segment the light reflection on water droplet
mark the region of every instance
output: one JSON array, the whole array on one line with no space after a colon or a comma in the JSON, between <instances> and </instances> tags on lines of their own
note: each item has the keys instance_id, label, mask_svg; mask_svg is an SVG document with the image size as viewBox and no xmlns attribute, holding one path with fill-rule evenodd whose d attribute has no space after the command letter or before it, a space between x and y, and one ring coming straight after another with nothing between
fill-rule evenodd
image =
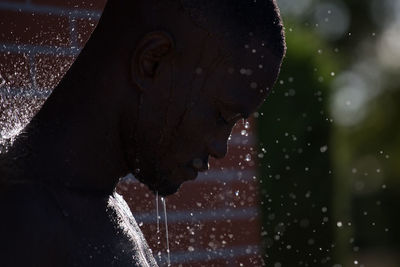
<instances>
[{"instance_id":1,"label":"light reflection on water droplet","mask_svg":"<svg viewBox=\"0 0 400 267\"><path fill-rule=\"evenodd\" d=\"M236 196L239 196L239 191L238 189L235 193Z\"/></svg>"},{"instance_id":2,"label":"light reflection on water droplet","mask_svg":"<svg viewBox=\"0 0 400 267\"><path fill-rule=\"evenodd\" d=\"M328 149L328 146L326 145L321 147L320 146L320 151L321 153L325 153Z\"/></svg>"},{"instance_id":3,"label":"light reflection on water droplet","mask_svg":"<svg viewBox=\"0 0 400 267\"><path fill-rule=\"evenodd\" d=\"M247 121L245 121L244 125L245 129L249 129L250 127L250 123Z\"/></svg>"},{"instance_id":4,"label":"light reflection on water droplet","mask_svg":"<svg viewBox=\"0 0 400 267\"><path fill-rule=\"evenodd\" d=\"M251 155L249 154L248 153L245 157L245 161L249 162L250 160L251 162Z\"/></svg>"},{"instance_id":5,"label":"light reflection on water droplet","mask_svg":"<svg viewBox=\"0 0 400 267\"><path fill-rule=\"evenodd\" d=\"M4 86L6 82L5 80L1 74L0 72L0 88Z\"/></svg>"}]
</instances>

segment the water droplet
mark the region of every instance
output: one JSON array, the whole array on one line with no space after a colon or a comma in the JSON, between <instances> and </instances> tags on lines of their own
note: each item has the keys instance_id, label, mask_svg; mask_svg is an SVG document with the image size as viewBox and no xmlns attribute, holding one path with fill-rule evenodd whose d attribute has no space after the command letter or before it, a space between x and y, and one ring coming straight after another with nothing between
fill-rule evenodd
<instances>
[{"instance_id":1,"label":"water droplet","mask_svg":"<svg viewBox=\"0 0 400 267\"><path fill-rule=\"evenodd\" d=\"M344 224L340 221L338 221L336 225L337 225L337 227L341 228L343 225Z\"/></svg>"},{"instance_id":2,"label":"water droplet","mask_svg":"<svg viewBox=\"0 0 400 267\"><path fill-rule=\"evenodd\" d=\"M160 218L159 213L158 198L158 191L156 191L156 213L157 219L156 217L157 223L157 233L161 232L160 231L159 222Z\"/></svg>"},{"instance_id":3,"label":"water droplet","mask_svg":"<svg viewBox=\"0 0 400 267\"><path fill-rule=\"evenodd\" d=\"M247 131L246 130L242 130L241 133L242 136L246 135Z\"/></svg>"},{"instance_id":4,"label":"water droplet","mask_svg":"<svg viewBox=\"0 0 400 267\"><path fill-rule=\"evenodd\" d=\"M2 76L0 72L0 88L4 86L6 82L4 78Z\"/></svg>"},{"instance_id":5,"label":"water droplet","mask_svg":"<svg viewBox=\"0 0 400 267\"><path fill-rule=\"evenodd\" d=\"M198 67L197 69L196 67L196 74L198 74L198 75L202 74L203 71L202 68Z\"/></svg>"},{"instance_id":6,"label":"water droplet","mask_svg":"<svg viewBox=\"0 0 400 267\"><path fill-rule=\"evenodd\" d=\"M250 124L247 120L244 124L245 129L249 129L250 128Z\"/></svg>"},{"instance_id":7,"label":"water droplet","mask_svg":"<svg viewBox=\"0 0 400 267\"><path fill-rule=\"evenodd\" d=\"M245 161L249 162L250 160L251 162L251 155L250 154L246 154L245 159Z\"/></svg>"},{"instance_id":8,"label":"water droplet","mask_svg":"<svg viewBox=\"0 0 400 267\"><path fill-rule=\"evenodd\" d=\"M326 144L324 147L323 145L320 149L320 152L323 153L324 153L328 150L328 146Z\"/></svg>"},{"instance_id":9,"label":"water droplet","mask_svg":"<svg viewBox=\"0 0 400 267\"><path fill-rule=\"evenodd\" d=\"M239 191L238 189L235 193L236 196L239 196Z\"/></svg>"}]
</instances>

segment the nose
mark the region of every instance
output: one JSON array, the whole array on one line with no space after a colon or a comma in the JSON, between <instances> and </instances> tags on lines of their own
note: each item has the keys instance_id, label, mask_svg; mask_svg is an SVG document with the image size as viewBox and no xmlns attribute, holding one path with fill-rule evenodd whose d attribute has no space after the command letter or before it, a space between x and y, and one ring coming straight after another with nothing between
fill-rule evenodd
<instances>
[{"instance_id":1,"label":"nose","mask_svg":"<svg viewBox=\"0 0 400 267\"><path fill-rule=\"evenodd\" d=\"M227 153L227 141L219 141L215 140L211 142L210 143L208 149L211 156L217 159L220 159L224 157Z\"/></svg>"}]
</instances>

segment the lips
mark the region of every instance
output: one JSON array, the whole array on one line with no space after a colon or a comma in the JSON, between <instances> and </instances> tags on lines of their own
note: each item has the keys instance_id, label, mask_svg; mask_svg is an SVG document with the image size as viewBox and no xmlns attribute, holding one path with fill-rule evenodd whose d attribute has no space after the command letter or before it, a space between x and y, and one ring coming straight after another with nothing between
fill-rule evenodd
<instances>
[{"instance_id":1,"label":"lips","mask_svg":"<svg viewBox=\"0 0 400 267\"><path fill-rule=\"evenodd\" d=\"M167 178L162 179L159 184L155 187L151 188L152 191L158 191L159 196L165 196L170 195L176 193L182 184L187 181L192 180L193 180L197 177L198 173L194 168L188 167L184 167L174 172Z\"/></svg>"},{"instance_id":2,"label":"lips","mask_svg":"<svg viewBox=\"0 0 400 267\"><path fill-rule=\"evenodd\" d=\"M154 176L159 178L153 180L153 182L149 182L149 180L144 180L146 179L140 180L144 183L155 193L157 191L159 195L164 196L170 195L176 193L179 188L183 183L191 180L195 180L197 177L199 172L203 171L208 169L208 160L202 160L201 162L202 164L197 167L193 166L193 161L185 165L179 167L170 172L161 172ZM146 175L143 176L146 177Z\"/></svg>"},{"instance_id":3,"label":"lips","mask_svg":"<svg viewBox=\"0 0 400 267\"><path fill-rule=\"evenodd\" d=\"M187 181L196 179L198 173L199 172L192 167L188 166L184 166L184 167L177 169L174 173L173 171L172 175L168 178L175 183L182 183Z\"/></svg>"},{"instance_id":4,"label":"lips","mask_svg":"<svg viewBox=\"0 0 400 267\"><path fill-rule=\"evenodd\" d=\"M191 167L195 169L193 170L200 171L200 172L207 171L209 169L209 165L208 160L209 156L204 156L206 157L201 157L193 159L191 163Z\"/></svg>"},{"instance_id":5,"label":"lips","mask_svg":"<svg viewBox=\"0 0 400 267\"><path fill-rule=\"evenodd\" d=\"M186 180L192 180L196 179L197 175L198 175L198 171L191 167L185 167L184 170L185 173L187 178Z\"/></svg>"}]
</instances>

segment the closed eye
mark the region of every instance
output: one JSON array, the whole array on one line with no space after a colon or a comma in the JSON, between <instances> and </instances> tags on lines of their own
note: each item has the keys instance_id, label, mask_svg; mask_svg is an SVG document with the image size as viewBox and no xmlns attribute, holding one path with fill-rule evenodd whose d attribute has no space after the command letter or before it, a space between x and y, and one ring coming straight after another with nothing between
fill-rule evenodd
<instances>
[{"instance_id":1,"label":"closed eye","mask_svg":"<svg viewBox=\"0 0 400 267\"><path fill-rule=\"evenodd\" d=\"M228 125L230 124L228 120L225 119L221 111L218 111L218 116L217 123L220 124Z\"/></svg>"},{"instance_id":2,"label":"closed eye","mask_svg":"<svg viewBox=\"0 0 400 267\"><path fill-rule=\"evenodd\" d=\"M230 115L229 116L224 114L223 112L219 111L218 112L218 120L217 120L219 124L227 125L232 126L239 120L244 117L240 114Z\"/></svg>"}]
</instances>

